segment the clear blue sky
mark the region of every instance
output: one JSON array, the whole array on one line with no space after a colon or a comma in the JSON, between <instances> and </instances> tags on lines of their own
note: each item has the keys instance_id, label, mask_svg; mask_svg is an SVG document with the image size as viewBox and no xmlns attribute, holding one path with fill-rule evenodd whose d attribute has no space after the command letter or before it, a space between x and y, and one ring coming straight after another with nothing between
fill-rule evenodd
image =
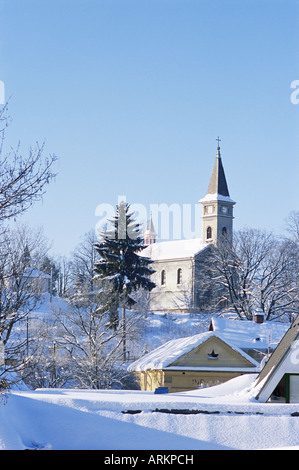
<instances>
[{"instance_id":1,"label":"clear blue sky","mask_svg":"<svg viewBox=\"0 0 299 470\"><path fill-rule=\"evenodd\" d=\"M46 140L46 153L54 153L59 157L56 181L49 186L43 204L38 204L23 218L33 226L42 224L56 254L67 254L75 248L82 236L96 225L95 208L102 203L116 204L119 195L126 195L127 202L144 204L147 208L152 203L195 204L206 192L216 153L216 137L220 135L222 156L231 196L237 203L235 210L235 229L246 225L283 232L285 220L291 210L299 210L298 118L299 106L290 102L290 83L299 78L299 3L293 0L28 0L0 0L0 78L5 84L6 99L11 95L10 110L13 120L7 135L6 144L14 146L20 140L24 152L37 141Z\"/></svg>"}]
</instances>

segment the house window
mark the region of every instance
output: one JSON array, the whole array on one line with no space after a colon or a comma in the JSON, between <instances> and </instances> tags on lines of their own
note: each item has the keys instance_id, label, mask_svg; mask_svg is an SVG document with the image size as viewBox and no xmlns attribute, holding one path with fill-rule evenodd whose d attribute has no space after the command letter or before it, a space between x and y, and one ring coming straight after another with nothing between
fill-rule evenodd
<instances>
[{"instance_id":1,"label":"house window","mask_svg":"<svg viewBox=\"0 0 299 470\"><path fill-rule=\"evenodd\" d=\"M280 402L285 403L287 402L286 391L286 375L284 375L273 391L271 395L268 400L270 402Z\"/></svg>"},{"instance_id":2,"label":"house window","mask_svg":"<svg viewBox=\"0 0 299 470\"><path fill-rule=\"evenodd\" d=\"M299 375L291 374L289 376L289 403L299 403Z\"/></svg>"},{"instance_id":3,"label":"house window","mask_svg":"<svg viewBox=\"0 0 299 470\"><path fill-rule=\"evenodd\" d=\"M284 375L276 386L268 400L270 402L293 403L299 403L299 374L286 373Z\"/></svg>"},{"instance_id":4,"label":"house window","mask_svg":"<svg viewBox=\"0 0 299 470\"><path fill-rule=\"evenodd\" d=\"M162 270L161 275L161 284L163 287L166 283L166 274L165 270Z\"/></svg>"},{"instance_id":5,"label":"house window","mask_svg":"<svg viewBox=\"0 0 299 470\"><path fill-rule=\"evenodd\" d=\"M215 353L214 348L211 353L208 354L208 359L215 360L217 360L219 355L218 353Z\"/></svg>"},{"instance_id":6,"label":"house window","mask_svg":"<svg viewBox=\"0 0 299 470\"><path fill-rule=\"evenodd\" d=\"M207 227L207 232L206 230L207 237L205 238L210 239L212 238L212 229L209 225L209 227Z\"/></svg>"},{"instance_id":7,"label":"house window","mask_svg":"<svg viewBox=\"0 0 299 470\"><path fill-rule=\"evenodd\" d=\"M164 377L164 383L172 383L172 376L167 374L165 374Z\"/></svg>"},{"instance_id":8,"label":"house window","mask_svg":"<svg viewBox=\"0 0 299 470\"><path fill-rule=\"evenodd\" d=\"M177 284L182 284L182 270L180 267L177 271Z\"/></svg>"}]
</instances>

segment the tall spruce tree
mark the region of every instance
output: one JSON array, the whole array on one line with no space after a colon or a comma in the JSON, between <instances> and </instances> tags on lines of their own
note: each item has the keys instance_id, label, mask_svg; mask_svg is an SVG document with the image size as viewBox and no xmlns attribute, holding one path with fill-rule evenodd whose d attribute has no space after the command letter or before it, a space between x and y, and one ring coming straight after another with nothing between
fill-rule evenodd
<instances>
[{"instance_id":1,"label":"tall spruce tree","mask_svg":"<svg viewBox=\"0 0 299 470\"><path fill-rule=\"evenodd\" d=\"M122 201L116 208L116 214L111 222L111 228L102 234L102 240L95 244L95 249L101 258L95 263L95 272L101 280L105 280L112 284L113 293L118 299L118 303L122 308L123 359L126 360L126 308L132 307L136 302L133 295L140 287L150 292L156 285L151 281L150 276L154 271L149 265L153 262L149 258L143 257L139 254L145 247L141 233L140 226L135 220L133 216L135 214L129 212L129 205Z\"/></svg>"}]
</instances>

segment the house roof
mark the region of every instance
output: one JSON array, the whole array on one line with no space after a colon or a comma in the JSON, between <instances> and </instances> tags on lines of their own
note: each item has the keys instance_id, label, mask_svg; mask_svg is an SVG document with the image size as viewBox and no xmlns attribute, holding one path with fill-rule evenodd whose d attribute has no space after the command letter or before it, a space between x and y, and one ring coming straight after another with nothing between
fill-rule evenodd
<instances>
[{"instance_id":1,"label":"house roof","mask_svg":"<svg viewBox=\"0 0 299 470\"><path fill-rule=\"evenodd\" d=\"M147 257L151 258L153 260L165 260L176 259L189 258L193 257L200 252L205 249L208 245L202 242L202 239L198 238L193 238L195 239L177 240L170 241L164 242L160 242L152 244L147 247L142 251L141 255Z\"/></svg>"},{"instance_id":2,"label":"house roof","mask_svg":"<svg viewBox=\"0 0 299 470\"><path fill-rule=\"evenodd\" d=\"M142 371L168 368L172 364L178 359L191 351L211 338L216 337L235 351L248 361L255 367L259 366L258 362L257 362L243 351L234 345L228 343L222 336L217 333L209 331L210 332L201 333L193 336L171 340L147 354L131 364L128 368L129 371ZM187 369L198 370L211 370L211 368L192 367ZM171 367L171 369L183 369L182 365L177 367ZM236 368L224 368L228 370L236 370ZM241 368L247 370L249 368Z\"/></svg>"},{"instance_id":3,"label":"house roof","mask_svg":"<svg viewBox=\"0 0 299 470\"><path fill-rule=\"evenodd\" d=\"M277 347L270 357L268 361L262 369L256 382L256 388L264 381L262 388L259 392L259 396L262 392L275 373L280 364L283 362L288 355L294 344L294 342L299 336L299 319L297 319L289 328ZM295 367L298 373L298 362Z\"/></svg>"},{"instance_id":4,"label":"house roof","mask_svg":"<svg viewBox=\"0 0 299 470\"><path fill-rule=\"evenodd\" d=\"M267 351L269 346L274 350L291 325L288 323L282 323L271 321L266 321L260 324L256 323L253 321L243 321L216 317L211 320L210 329L219 333L229 342L237 346L242 349L249 350L255 349L263 351Z\"/></svg>"}]
</instances>

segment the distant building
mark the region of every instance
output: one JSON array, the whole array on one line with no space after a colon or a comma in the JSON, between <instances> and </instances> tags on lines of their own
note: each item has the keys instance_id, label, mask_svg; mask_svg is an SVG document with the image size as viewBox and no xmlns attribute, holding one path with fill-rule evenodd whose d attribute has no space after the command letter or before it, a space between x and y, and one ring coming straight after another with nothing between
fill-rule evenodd
<instances>
[{"instance_id":1,"label":"distant building","mask_svg":"<svg viewBox=\"0 0 299 470\"><path fill-rule=\"evenodd\" d=\"M37 293L39 294L46 293L50 293L51 289L51 276L37 269L28 266L24 271L22 278L23 285L28 287L28 289L31 289L33 293Z\"/></svg>"},{"instance_id":2,"label":"distant building","mask_svg":"<svg viewBox=\"0 0 299 470\"><path fill-rule=\"evenodd\" d=\"M144 234L144 241L147 246L141 254L152 259L155 272L152 276L152 280L156 283L156 288L151 291L150 298L150 308L155 311L188 311L192 312L199 311L203 305L200 293L199 282L202 275L202 265L209 248L219 240L224 237L232 242L233 230L233 207L235 203L230 196L222 162L218 139L218 144L216 157L206 196L199 201L202 206L202 238L164 242L157 242L155 230L151 217L148 223L147 229Z\"/></svg>"},{"instance_id":3,"label":"distant building","mask_svg":"<svg viewBox=\"0 0 299 470\"><path fill-rule=\"evenodd\" d=\"M225 382L237 376L249 373L257 373L259 370L259 363L235 345L233 345L216 332L206 332L189 337L172 340L168 342L137 360L129 366L128 370L132 372L137 376L140 383L141 390L149 390L153 391L159 387L167 387L170 392L180 392L214 385Z\"/></svg>"}]
</instances>

